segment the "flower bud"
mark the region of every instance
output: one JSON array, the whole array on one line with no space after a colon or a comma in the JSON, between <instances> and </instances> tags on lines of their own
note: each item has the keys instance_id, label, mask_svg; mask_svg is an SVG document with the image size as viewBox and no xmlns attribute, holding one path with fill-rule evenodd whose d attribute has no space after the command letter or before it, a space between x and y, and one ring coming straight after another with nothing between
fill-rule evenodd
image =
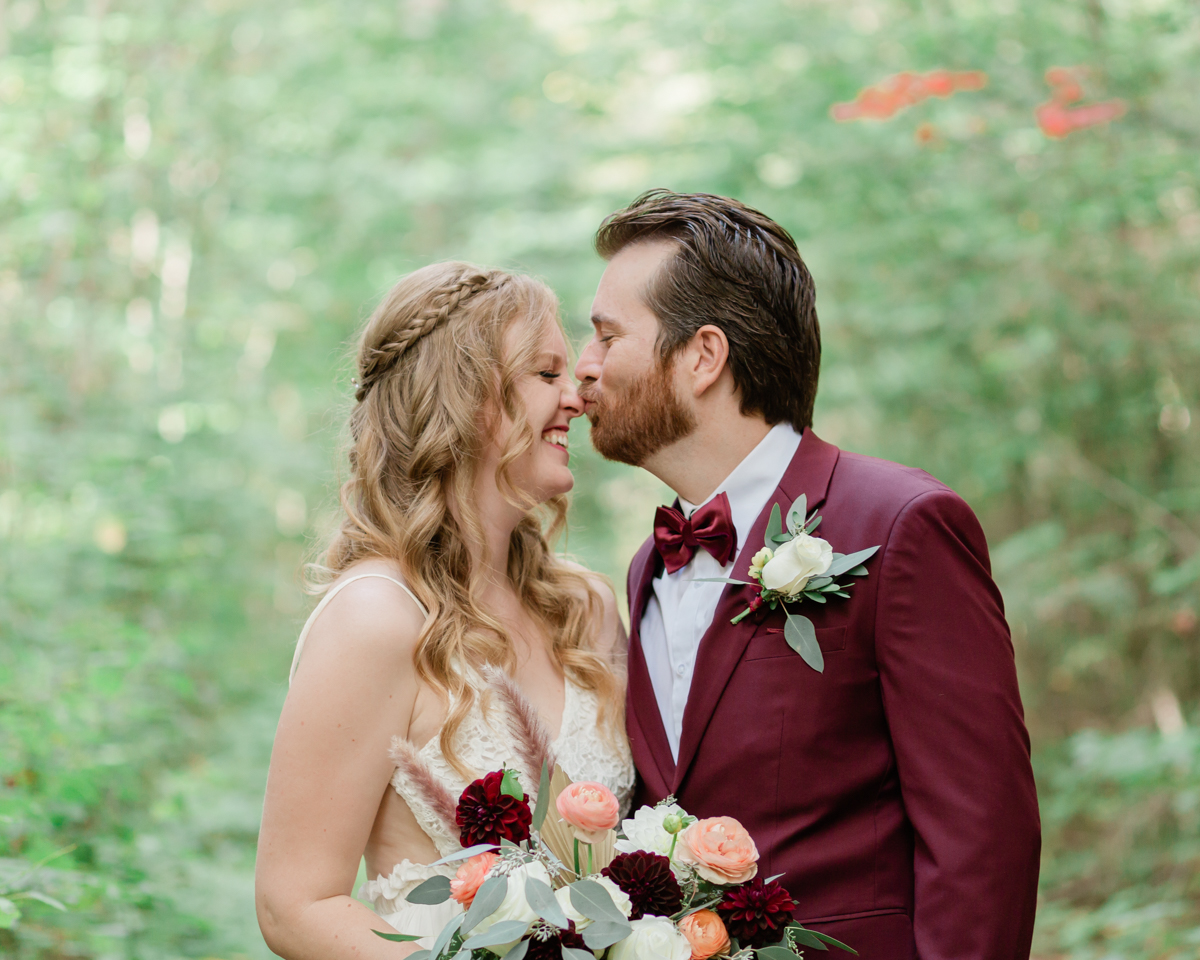
<instances>
[{"instance_id":1,"label":"flower bud","mask_svg":"<svg viewBox=\"0 0 1200 960\"><path fill-rule=\"evenodd\" d=\"M684 827L684 821L679 815L671 814L664 818L662 822L663 829L668 833L674 835L679 833Z\"/></svg>"}]
</instances>

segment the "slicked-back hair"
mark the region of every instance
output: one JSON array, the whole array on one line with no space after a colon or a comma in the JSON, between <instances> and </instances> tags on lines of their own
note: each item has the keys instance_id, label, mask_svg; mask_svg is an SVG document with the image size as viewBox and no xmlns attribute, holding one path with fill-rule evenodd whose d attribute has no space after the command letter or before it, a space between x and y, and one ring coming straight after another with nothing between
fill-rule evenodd
<instances>
[{"instance_id":1,"label":"slicked-back hair","mask_svg":"<svg viewBox=\"0 0 1200 960\"><path fill-rule=\"evenodd\" d=\"M789 421L798 431L810 426L818 382L821 349L814 282L790 234L767 216L732 199L708 194L683 194L655 188L606 218L596 234L595 247L606 261L631 244L660 240L673 241L678 247L647 286L644 300L660 321L659 353L664 362L691 340L700 327L710 323L723 331L729 344L729 366L739 394L742 414L760 414L770 425Z\"/></svg>"}]
</instances>

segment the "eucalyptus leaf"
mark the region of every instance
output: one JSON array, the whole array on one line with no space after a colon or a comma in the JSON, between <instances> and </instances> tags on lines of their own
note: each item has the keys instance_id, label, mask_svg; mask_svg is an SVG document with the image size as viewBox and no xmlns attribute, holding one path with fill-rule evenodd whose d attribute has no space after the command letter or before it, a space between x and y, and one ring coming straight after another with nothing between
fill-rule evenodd
<instances>
[{"instance_id":1,"label":"eucalyptus leaf","mask_svg":"<svg viewBox=\"0 0 1200 960\"><path fill-rule=\"evenodd\" d=\"M848 576L861 577L868 576L868 571L866 567L861 565L848 572Z\"/></svg>"},{"instance_id":2,"label":"eucalyptus leaf","mask_svg":"<svg viewBox=\"0 0 1200 960\"><path fill-rule=\"evenodd\" d=\"M450 878L442 875L436 875L423 882L409 892L405 899L410 903L426 905L435 905L443 903L450 898L451 891L450 884Z\"/></svg>"},{"instance_id":3,"label":"eucalyptus leaf","mask_svg":"<svg viewBox=\"0 0 1200 960\"><path fill-rule=\"evenodd\" d=\"M800 533L804 529L807 506L807 502L806 495L802 494L793 504L788 512L787 519L787 530L793 535Z\"/></svg>"},{"instance_id":4,"label":"eucalyptus leaf","mask_svg":"<svg viewBox=\"0 0 1200 960\"><path fill-rule=\"evenodd\" d=\"M609 892L604 886L593 880L584 879L572 884L568 887L568 894L573 908L586 918L594 921L607 920L619 923L626 919L613 901Z\"/></svg>"},{"instance_id":5,"label":"eucalyptus leaf","mask_svg":"<svg viewBox=\"0 0 1200 960\"><path fill-rule=\"evenodd\" d=\"M474 949L512 943L522 938L530 927L528 922L518 920L498 921L485 932L472 936L465 940L463 946L470 949Z\"/></svg>"},{"instance_id":6,"label":"eucalyptus leaf","mask_svg":"<svg viewBox=\"0 0 1200 960\"><path fill-rule=\"evenodd\" d=\"M820 525L823 518L818 515L808 522L804 529L804 533L809 534L813 533Z\"/></svg>"},{"instance_id":7,"label":"eucalyptus leaf","mask_svg":"<svg viewBox=\"0 0 1200 960\"><path fill-rule=\"evenodd\" d=\"M537 799L533 813L531 826L534 831L540 831L548 811L550 788L550 773L548 761L544 759L539 781Z\"/></svg>"},{"instance_id":8,"label":"eucalyptus leaf","mask_svg":"<svg viewBox=\"0 0 1200 960\"><path fill-rule=\"evenodd\" d=\"M850 599L851 595L840 589L834 593L834 595L843 598Z\"/></svg>"},{"instance_id":9,"label":"eucalyptus leaf","mask_svg":"<svg viewBox=\"0 0 1200 960\"><path fill-rule=\"evenodd\" d=\"M794 926L790 928L792 935L796 942L822 951L827 951L828 947L816 936L814 932L798 926Z\"/></svg>"},{"instance_id":10,"label":"eucalyptus leaf","mask_svg":"<svg viewBox=\"0 0 1200 960\"><path fill-rule=\"evenodd\" d=\"M835 582L825 584L817 588L821 593L835 593L841 589L840 585Z\"/></svg>"},{"instance_id":11,"label":"eucalyptus leaf","mask_svg":"<svg viewBox=\"0 0 1200 960\"><path fill-rule=\"evenodd\" d=\"M793 539L793 535L787 532L783 532L771 538L771 541L776 544L782 544L788 542ZM767 546L771 546L769 542Z\"/></svg>"},{"instance_id":12,"label":"eucalyptus leaf","mask_svg":"<svg viewBox=\"0 0 1200 960\"><path fill-rule=\"evenodd\" d=\"M529 949L529 940L522 940L504 955L504 960L523 960Z\"/></svg>"},{"instance_id":13,"label":"eucalyptus leaf","mask_svg":"<svg viewBox=\"0 0 1200 960\"><path fill-rule=\"evenodd\" d=\"M818 589L822 589L833 582L832 578L825 576L811 578L807 585L807 589L811 590Z\"/></svg>"},{"instance_id":14,"label":"eucalyptus leaf","mask_svg":"<svg viewBox=\"0 0 1200 960\"><path fill-rule=\"evenodd\" d=\"M465 917L465 914L458 914L441 930L430 949L431 956L435 959L439 957L461 925Z\"/></svg>"},{"instance_id":15,"label":"eucalyptus leaf","mask_svg":"<svg viewBox=\"0 0 1200 960\"><path fill-rule=\"evenodd\" d=\"M823 673L824 667L823 655L816 638L815 628L810 620L803 616L789 613L785 626L784 634L785 640L791 648L797 652L807 664L819 673Z\"/></svg>"},{"instance_id":16,"label":"eucalyptus leaf","mask_svg":"<svg viewBox=\"0 0 1200 960\"><path fill-rule=\"evenodd\" d=\"M509 796L519 801L525 800L525 794L520 782L519 776L515 770L505 768L503 772L500 791L502 795Z\"/></svg>"},{"instance_id":17,"label":"eucalyptus leaf","mask_svg":"<svg viewBox=\"0 0 1200 960\"><path fill-rule=\"evenodd\" d=\"M835 946L858 957L858 952L851 947L832 937L817 931L805 930L810 933L821 941L830 945Z\"/></svg>"},{"instance_id":18,"label":"eucalyptus leaf","mask_svg":"<svg viewBox=\"0 0 1200 960\"><path fill-rule=\"evenodd\" d=\"M776 541L776 538L783 532L783 524L781 516L781 512L779 504L775 503L772 508L765 533L764 545L771 549Z\"/></svg>"},{"instance_id":19,"label":"eucalyptus leaf","mask_svg":"<svg viewBox=\"0 0 1200 960\"><path fill-rule=\"evenodd\" d=\"M569 924L568 919L549 885L535 877L527 877L525 887L525 896L530 907L545 921L561 929L567 928Z\"/></svg>"},{"instance_id":20,"label":"eucalyptus leaf","mask_svg":"<svg viewBox=\"0 0 1200 960\"><path fill-rule=\"evenodd\" d=\"M382 939L394 942L410 942L422 939L422 935L414 935L394 933L387 933L373 929L372 932Z\"/></svg>"},{"instance_id":21,"label":"eucalyptus leaf","mask_svg":"<svg viewBox=\"0 0 1200 960\"><path fill-rule=\"evenodd\" d=\"M825 575L835 578L854 569L862 564L879 550L879 545L840 557L835 557L830 568L826 571Z\"/></svg>"},{"instance_id":22,"label":"eucalyptus leaf","mask_svg":"<svg viewBox=\"0 0 1200 960\"><path fill-rule=\"evenodd\" d=\"M607 919L590 923L582 932L582 936L587 946L594 950L603 949L623 939L632 932L632 927L628 920L623 920L619 923Z\"/></svg>"},{"instance_id":23,"label":"eucalyptus leaf","mask_svg":"<svg viewBox=\"0 0 1200 960\"><path fill-rule=\"evenodd\" d=\"M462 924L461 931L464 935L477 926L481 921L495 912L504 900L508 889L508 878L501 876L487 878L478 890ZM498 942L507 942L512 938Z\"/></svg>"},{"instance_id":24,"label":"eucalyptus leaf","mask_svg":"<svg viewBox=\"0 0 1200 960\"><path fill-rule=\"evenodd\" d=\"M474 845L452 854L446 856L430 864L430 866L438 866L466 859L486 851L493 851L497 849L497 845L493 844L482 843Z\"/></svg>"},{"instance_id":25,"label":"eucalyptus leaf","mask_svg":"<svg viewBox=\"0 0 1200 960\"><path fill-rule=\"evenodd\" d=\"M563 960L594 960L594 954L577 948L562 946L561 953Z\"/></svg>"},{"instance_id":26,"label":"eucalyptus leaf","mask_svg":"<svg viewBox=\"0 0 1200 960\"><path fill-rule=\"evenodd\" d=\"M428 949L421 949L410 954L406 960L430 960L431 954Z\"/></svg>"},{"instance_id":27,"label":"eucalyptus leaf","mask_svg":"<svg viewBox=\"0 0 1200 960\"><path fill-rule=\"evenodd\" d=\"M761 960L797 960L797 954L787 947L779 944L775 944L757 948L755 952L757 957Z\"/></svg>"},{"instance_id":28,"label":"eucalyptus leaf","mask_svg":"<svg viewBox=\"0 0 1200 960\"><path fill-rule=\"evenodd\" d=\"M819 592L806 590L803 595L809 599L822 604L826 603L827 601L823 594Z\"/></svg>"}]
</instances>

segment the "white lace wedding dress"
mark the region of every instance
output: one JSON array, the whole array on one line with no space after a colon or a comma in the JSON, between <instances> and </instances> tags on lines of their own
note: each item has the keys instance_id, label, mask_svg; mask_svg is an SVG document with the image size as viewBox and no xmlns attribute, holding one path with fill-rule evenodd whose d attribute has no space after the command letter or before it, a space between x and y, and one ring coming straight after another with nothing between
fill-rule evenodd
<instances>
[{"instance_id":1,"label":"white lace wedding dress","mask_svg":"<svg viewBox=\"0 0 1200 960\"><path fill-rule=\"evenodd\" d=\"M557 762L572 781L587 780L601 782L612 790L620 803L623 816L628 811L636 775L628 745L621 735L611 743L598 728L599 704L595 695L566 679L564 705L559 736L549 744ZM433 867L403 859L388 876L381 875L363 884L357 892L358 899L369 901L381 918L401 932L423 936L420 946L429 947L433 938L461 908L453 899L435 906L409 904L404 898L416 885L437 874L453 876L459 863ZM455 748L462 764L474 773L474 779L506 766L519 768L517 757L519 750L507 729L504 703L489 695L489 684L483 676L472 672L471 682L477 693L476 702L455 736ZM462 849L458 839L427 798L425 792L402 767L397 767L391 786L408 805L421 828L427 834L443 857ZM442 754L436 734L414 755L425 769L456 800L470 781L458 774ZM344 579L327 592L308 619L298 641L290 673L294 676L309 628L335 594L350 582L366 577L380 577L398 585L426 612L422 604L402 582L382 574L366 573ZM536 782L526 785L532 803L536 801Z\"/></svg>"}]
</instances>

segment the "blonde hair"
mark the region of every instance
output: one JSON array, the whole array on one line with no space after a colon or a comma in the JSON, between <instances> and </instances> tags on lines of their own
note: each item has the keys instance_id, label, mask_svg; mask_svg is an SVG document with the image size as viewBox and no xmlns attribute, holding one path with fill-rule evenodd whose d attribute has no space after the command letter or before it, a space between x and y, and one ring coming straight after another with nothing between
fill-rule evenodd
<instances>
[{"instance_id":1,"label":"blonde hair","mask_svg":"<svg viewBox=\"0 0 1200 960\"><path fill-rule=\"evenodd\" d=\"M558 496L545 503L546 528L529 497L515 488L508 473L512 463L538 441L516 390L521 377L534 370L547 320L558 323L558 300L545 284L530 277L458 262L429 265L399 280L368 320L358 343L356 405L350 415L350 476L340 489L344 518L327 550L322 570L327 579L366 557L392 560L430 613L413 657L420 676L446 698L449 713L440 733L441 752L462 775L478 775L461 767L453 741L477 694L465 671L489 663L510 672L516 663L514 647L502 623L479 606L481 571L469 545L483 543L483 523L473 501L478 468L501 410L514 423L497 467L497 480L504 497L528 510L510 537L507 572L526 610L548 632L551 658L571 681L598 694L603 725L614 729L621 719L622 685L609 663L596 652L596 634L602 618L601 600L587 578L554 555L549 545L566 526L566 497Z\"/></svg>"}]
</instances>

